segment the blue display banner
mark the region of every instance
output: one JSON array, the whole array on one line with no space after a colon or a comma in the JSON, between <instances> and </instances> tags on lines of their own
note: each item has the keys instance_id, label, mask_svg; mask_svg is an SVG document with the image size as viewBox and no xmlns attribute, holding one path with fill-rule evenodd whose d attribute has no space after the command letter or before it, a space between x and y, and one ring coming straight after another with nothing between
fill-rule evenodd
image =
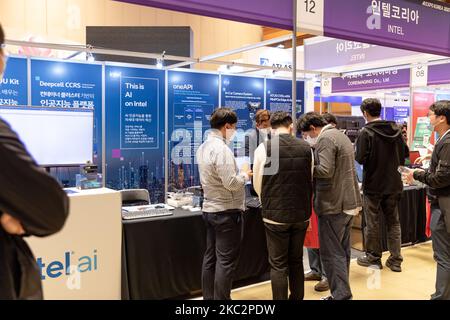
<instances>
[{"instance_id":1,"label":"blue display banner","mask_svg":"<svg viewBox=\"0 0 450 320\"><path fill-rule=\"evenodd\" d=\"M99 166L99 171L101 171L102 157L102 66L98 64L67 62L31 59L31 102L33 106L40 106L53 108L72 109L81 109L94 110L93 155L93 162Z\"/></svg>"},{"instance_id":2,"label":"blue display banner","mask_svg":"<svg viewBox=\"0 0 450 320\"><path fill-rule=\"evenodd\" d=\"M264 109L264 79L261 78L245 77L226 75L222 75L222 81L221 106L231 108L236 111L238 118L237 128L245 130L251 129L253 126L253 121L255 114L258 109Z\"/></svg>"},{"instance_id":3,"label":"blue display banner","mask_svg":"<svg viewBox=\"0 0 450 320\"><path fill-rule=\"evenodd\" d=\"M387 108L383 108L382 113L383 115L384 113L384 120L389 121L394 121L394 108L390 107L385 107Z\"/></svg>"},{"instance_id":4,"label":"blue display banner","mask_svg":"<svg viewBox=\"0 0 450 320\"><path fill-rule=\"evenodd\" d=\"M272 112L281 111L292 113L292 82L288 80L266 79L266 108ZM300 81L297 81L297 86L296 93L297 97L296 110L297 117L304 113L304 82Z\"/></svg>"},{"instance_id":5,"label":"blue display banner","mask_svg":"<svg viewBox=\"0 0 450 320\"><path fill-rule=\"evenodd\" d=\"M12 57L8 59L8 60L5 72L0 82L0 105L28 105L28 94L27 71L27 58L20 58Z\"/></svg>"},{"instance_id":6,"label":"blue display banner","mask_svg":"<svg viewBox=\"0 0 450 320\"><path fill-rule=\"evenodd\" d=\"M164 135L165 73L160 70L135 68L119 66L105 66L106 143L106 186L115 189L126 189L141 188L149 190L152 202L164 202Z\"/></svg>"},{"instance_id":7,"label":"blue display banner","mask_svg":"<svg viewBox=\"0 0 450 320\"><path fill-rule=\"evenodd\" d=\"M398 106L394 106L394 113L393 115L394 119L392 119L398 123L408 122L410 113L410 108L408 107Z\"/></svg>"},{"instance_id":8,"label":"blue display banner","mask_svg":"<svg viewBox=\"0 0 450 320\"><path fill-rule=\"evenodd\" d=\"M198 167L194 161L196 151L202 142L205 131L210 128L209 120L212 113L218 105L219 81L219 76L214 74L208 74L174 71L169 71L168 87L169 151L169 191L180 189L200 184L198 171Z\"/></svg>"}]
</instances>

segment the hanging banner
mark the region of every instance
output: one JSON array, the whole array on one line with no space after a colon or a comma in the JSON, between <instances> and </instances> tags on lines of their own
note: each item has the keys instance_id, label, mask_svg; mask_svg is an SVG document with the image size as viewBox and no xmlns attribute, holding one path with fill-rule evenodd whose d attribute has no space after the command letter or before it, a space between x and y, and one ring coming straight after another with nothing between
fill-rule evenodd
<instances>
[{"instance_id":1,"label":"hanging banner","mask_svg":"<svg viewBox=\"0 0 450 320\"><path fill-rule=\"evenodd\" d=\"M12 57L8 59L6 70L0 82L0 105L4 105L15 106L19 105L23 106L28 104L28 94L27 71L27 59L23 58L18 58Z\"/></svg>"},{"instance_id":2,"label":"hanging banner","mask_svg":"<svg viewBox=\"0 0 450 320\"><path fill-rule=\"evenodd\" d=\"M298 31L335 38L355 41L420 52L450 56L450 5L448 4L431 0L427 1L415 0L347 0L343 1L329 0L308 0L304 1L298 1L297 12Z\"/></svg>"},{"instance_id":3,"label":"hanging banner","mask_svg":"<svg viewBox=\"0 0 450 320\"><path fill-rule=\"evenodd\" d=\"M210 129L210 124L209 122L211 114L218 105L219 81L219 76L214 74L208 74L188 72L169 71L168 78L169 133L168 131L169 145L169 191L200 185L198 167L194 160L197 149L203 141L204 134L206 130Z\"/></svg>"},{"instance_id":4,"label":"hanging banner","mask_svg":"<svg viewBox=\"0 0 450 320\"><path fill-rule=\"evenodd\" d=\"M440 65L433 65L428 67L428 80L427 84L430 85L449 84L450 82L450 64L442 64Z\"/></svg>"},{"instance_id":5,"label":"hanging banner","mask_svg":"<svg viewBox=\"0 0 450 320\"><path fill-rule=\"evenodd\" d=\"M288 80L268 79L266 81L266 109L270 110L270 112L283 111L288 112L290 115L292 112L292 82ZM297 99L296 110L297 118L304 113L304 81L297 81L297 86L296 93Z\"/></svg>"},{"instance_id":6,"label":"hanging banner","mask_svg":"<svg viewBox=\"0 0 450 320\"><path fill-rule=\"evenodd\" d=\"M69 109L74 110L79 109L94 110L93 155L93 160L98 166L101 172L102 136L102 66L98 64L81 63L31 59L31 101L33 106L41 106L51 108Z\"/></svg>"},{"instance_id":7,"label":"hanging banner","mask_svg":"<svg viewBox=\"0 0 450 320\"><path fill-rule=\"evenodd\" d=\"M410 69L400 69L402 70L397 70L369 73L365 74L353 75L332 79L332 92L335 93L341 92L362 91L391 88L409 87L410 79Z\"/></svg>"},{"instance_id":8,"label":"hanging banner","mask_svg":"<svg viewBox=\"0 0 450 320\"><path fill-rule=\"evenodd\" d=\"M336 67L350 66L358 64L384 60L387 59L405 57L419 54L416 52L379 46L360 42L336 39L331 39L323 41L317 42L307 39L304 46L305 54L305 69L310 70L321 70Z\"/></svg>"},{"instance_id":9,"label":"hanging banner","mask_svg":"<svg viewBox=\"0 0 450 320\"><path fill-rule=\"evenodd\" d=\"M113 189L131 189L140 188L149 190L152 203L164 202L164 104L165 80L164 71L158 70L106 65L105 70L105 92L107 92L105 99L106 113L106 186Z\"/></svg>"}]
</instances>

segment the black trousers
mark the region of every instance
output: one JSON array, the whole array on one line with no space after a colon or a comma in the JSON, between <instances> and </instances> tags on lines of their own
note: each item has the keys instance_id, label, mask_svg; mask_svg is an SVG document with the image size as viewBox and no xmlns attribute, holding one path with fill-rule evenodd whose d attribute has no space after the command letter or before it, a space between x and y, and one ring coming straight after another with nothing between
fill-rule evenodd
<instances>
[{"instance_id":1,"label":"black trousers","mask_svg":"<svg viewBox=\"0 0 450 320\"><path fill-rule=\"evenodd\" d=\"M243 231L242 211L238 210L231 210L226 212L214 213L202 213L206 228L207 240L206 250L204 255L202 271L202 287L204 300L231 300L230 295L234 273L238 261Z\"/></svg>"},{"instance_id":2,"label":"black trousers","mask_svg":"<svg viewBox=\"0 0 450 320\"><path fill-rule=\"evenodd\" d=\"M401 194L384 195L366 194L364 196L364 214L366 225L364 232L365 234L365 245L366 253L370 261L379 262L382 256L382 249L380 223L380 216L383 215L387 230L387 242L390 253L389 259L393 264L398 265L402 264L403 258L401 255L401 228L399 219L398 204Z\"/></svg>"},{"instance_id":3,"label":"black trousers","mask_svg":"<svg viewBox=\"0 0 450 320\"><path fill-rule=\"evenodd\" d=\"M269 258L269 262L271 266L271 281L273 297L274 300L288 300L288 286L290 291L289 300L303 300L304 296L304 279L303 256L303 245L309 221L299 223L280 225L265 223L266 234Z\"/></svg>"},{"instance_id":4,"label":"black trousers","mask_svg":"<svg viewBox=\"0 0 450 320\"><path fill-rule=\"evenodd\" d=\"M344 213L338 213L340 214L318 215L319 229L320 255L325 272L329 283L331 294L335 300L347 300L352 298L352 294L349 282L349 272L351 256L351 249L350 236L353 217Z\"/></svg>"},{"instance_id":5,"label":"black trousers","mask_svg":"<svg viewBox=\"0 0 450 320\"><path fill-rule=\"evenodd\" d=\"M432 296L432 300L450 300L450 233L447 232L444 216L438 205L431 205L432 213L430 226L432 233L432 243L434 254L434 258L437 263L436 285L435 283L436 291Z\"/></svg>"}]
</instances>

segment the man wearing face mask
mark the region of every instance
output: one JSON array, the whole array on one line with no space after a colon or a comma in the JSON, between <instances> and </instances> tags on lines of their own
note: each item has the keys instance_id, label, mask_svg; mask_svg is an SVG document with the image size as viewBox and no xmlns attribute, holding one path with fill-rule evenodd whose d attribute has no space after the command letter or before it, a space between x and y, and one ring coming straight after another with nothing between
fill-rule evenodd
<instances>
[{"instance_id":1,"label":"man wearing face mask","mask_svg":"<svg viewBox=\"0 0 450 320\"><path fill-rule=\"evenodd\" d=\"M68 214L68 198L57 182L41 168L35 162L17 135L6 122L0 119L0 300L19 299L42 299L41 276L34 257L23 237L31 235L42 237L58 232L63 226ZM0 25L0 78L2 77L5 67L5 54L3 50L4 38L3 30Z\"/></svg>"},{"instance_id":2,"label":"man wearing face mask","mask_svg":"<svg viewBox=\"0 0 450 320\"><path fill-rule=\"evenodd\" d=\"M329 285L327 277L320 258L320 248L307 248L308 258L309 264L311 271L305 275L305 281L320 281L314 286L314 290L320 292L329 291ZM325 113L321 115L327 123L335 127L337 126L337 118L333 114L329 113ZM318 219L313 215L311 219ZM307 135L304 136L307 137Z\"/></svg>"},{"instance_id":3,"label":"man wearing face mask","mask_svg":"<svg viewBox=\"0 0 450 320\"><path fill-rule=\"evenodd\" d=\"M297 123L297 130L302 133L306 140L315 145L314 157L316 161L314 168L314 181L315 185L314 204L314 210L318 217L319 227L320 255L332 295L322 299L329 300L343 300L352 299L352 294L349 282L349 271L351 254L350 235L353 217L359 213L362 206L360 193L356 175L353 145L347 136L332 125L327 123L321 115L315 112L309 112L301 117Z\"/></svg>"},{"instance_id":4,"label":"man wearing face mask","mask_svg":"<svg viewBox=\"0 0 450 320\"><path fill-rule=\"evenodd\" d=\"M203 299L208 300L229 300L234 273L238 259L242 234L242 215L245 208L245 183L250 180L252 173L247 164L239 171L232 151L228 145L233 139L236 132L237 116L235 112L228 108L218 108L212 113L210 121L211 129L207 139L199 148L196 155L196 160L198 164L201 184L204 192L203 213L207 236L207 246L204 256L202 270L202 281Z\"/></svg>"},{"instance_id":5,"label":"man wearing face mask","mask_svg":"<svg viewBox=\"0 0 450 320\"><path fill-rule=\"evenodd\" d=\"M356 142L356 159L363 167L363 180L362 185L364 197L364 215L366 226L364 231L366 255L357 259L358 265L365 267L373 266L382 270L382 252L379 216L383 213L387 231L388 247L390 255L386 262L386 266L395 272L401 272L401 264L403 260L401 253L401 232L398 209L398 204L403 188L403 184L397 167L405 165L406 152L407 148L402 136L402 132L394 121L382 121L380 117L382 107L379 99L364 99L361 105L361 111L368 122L361 131Z\"/></svg>"},{"instance_id":6,"label":"man wearing face mask","mask_svg":"<svg viewBox=\"0 0 450 320\"><path fill-rule=\"evenodd\" d=\"M439 136L432 154L430 168L425 171L420 169L410 170L406 177L410 183L417 180L428 185L428 197L431 204L431 221L430 226L432 233L432 242L434 254L434 258L437 263L436 291L432 296L432 300L450 300L450 101L449 100L439 101L431 105L428 116L433 129Z\"/></svg>"}]
</instances>

